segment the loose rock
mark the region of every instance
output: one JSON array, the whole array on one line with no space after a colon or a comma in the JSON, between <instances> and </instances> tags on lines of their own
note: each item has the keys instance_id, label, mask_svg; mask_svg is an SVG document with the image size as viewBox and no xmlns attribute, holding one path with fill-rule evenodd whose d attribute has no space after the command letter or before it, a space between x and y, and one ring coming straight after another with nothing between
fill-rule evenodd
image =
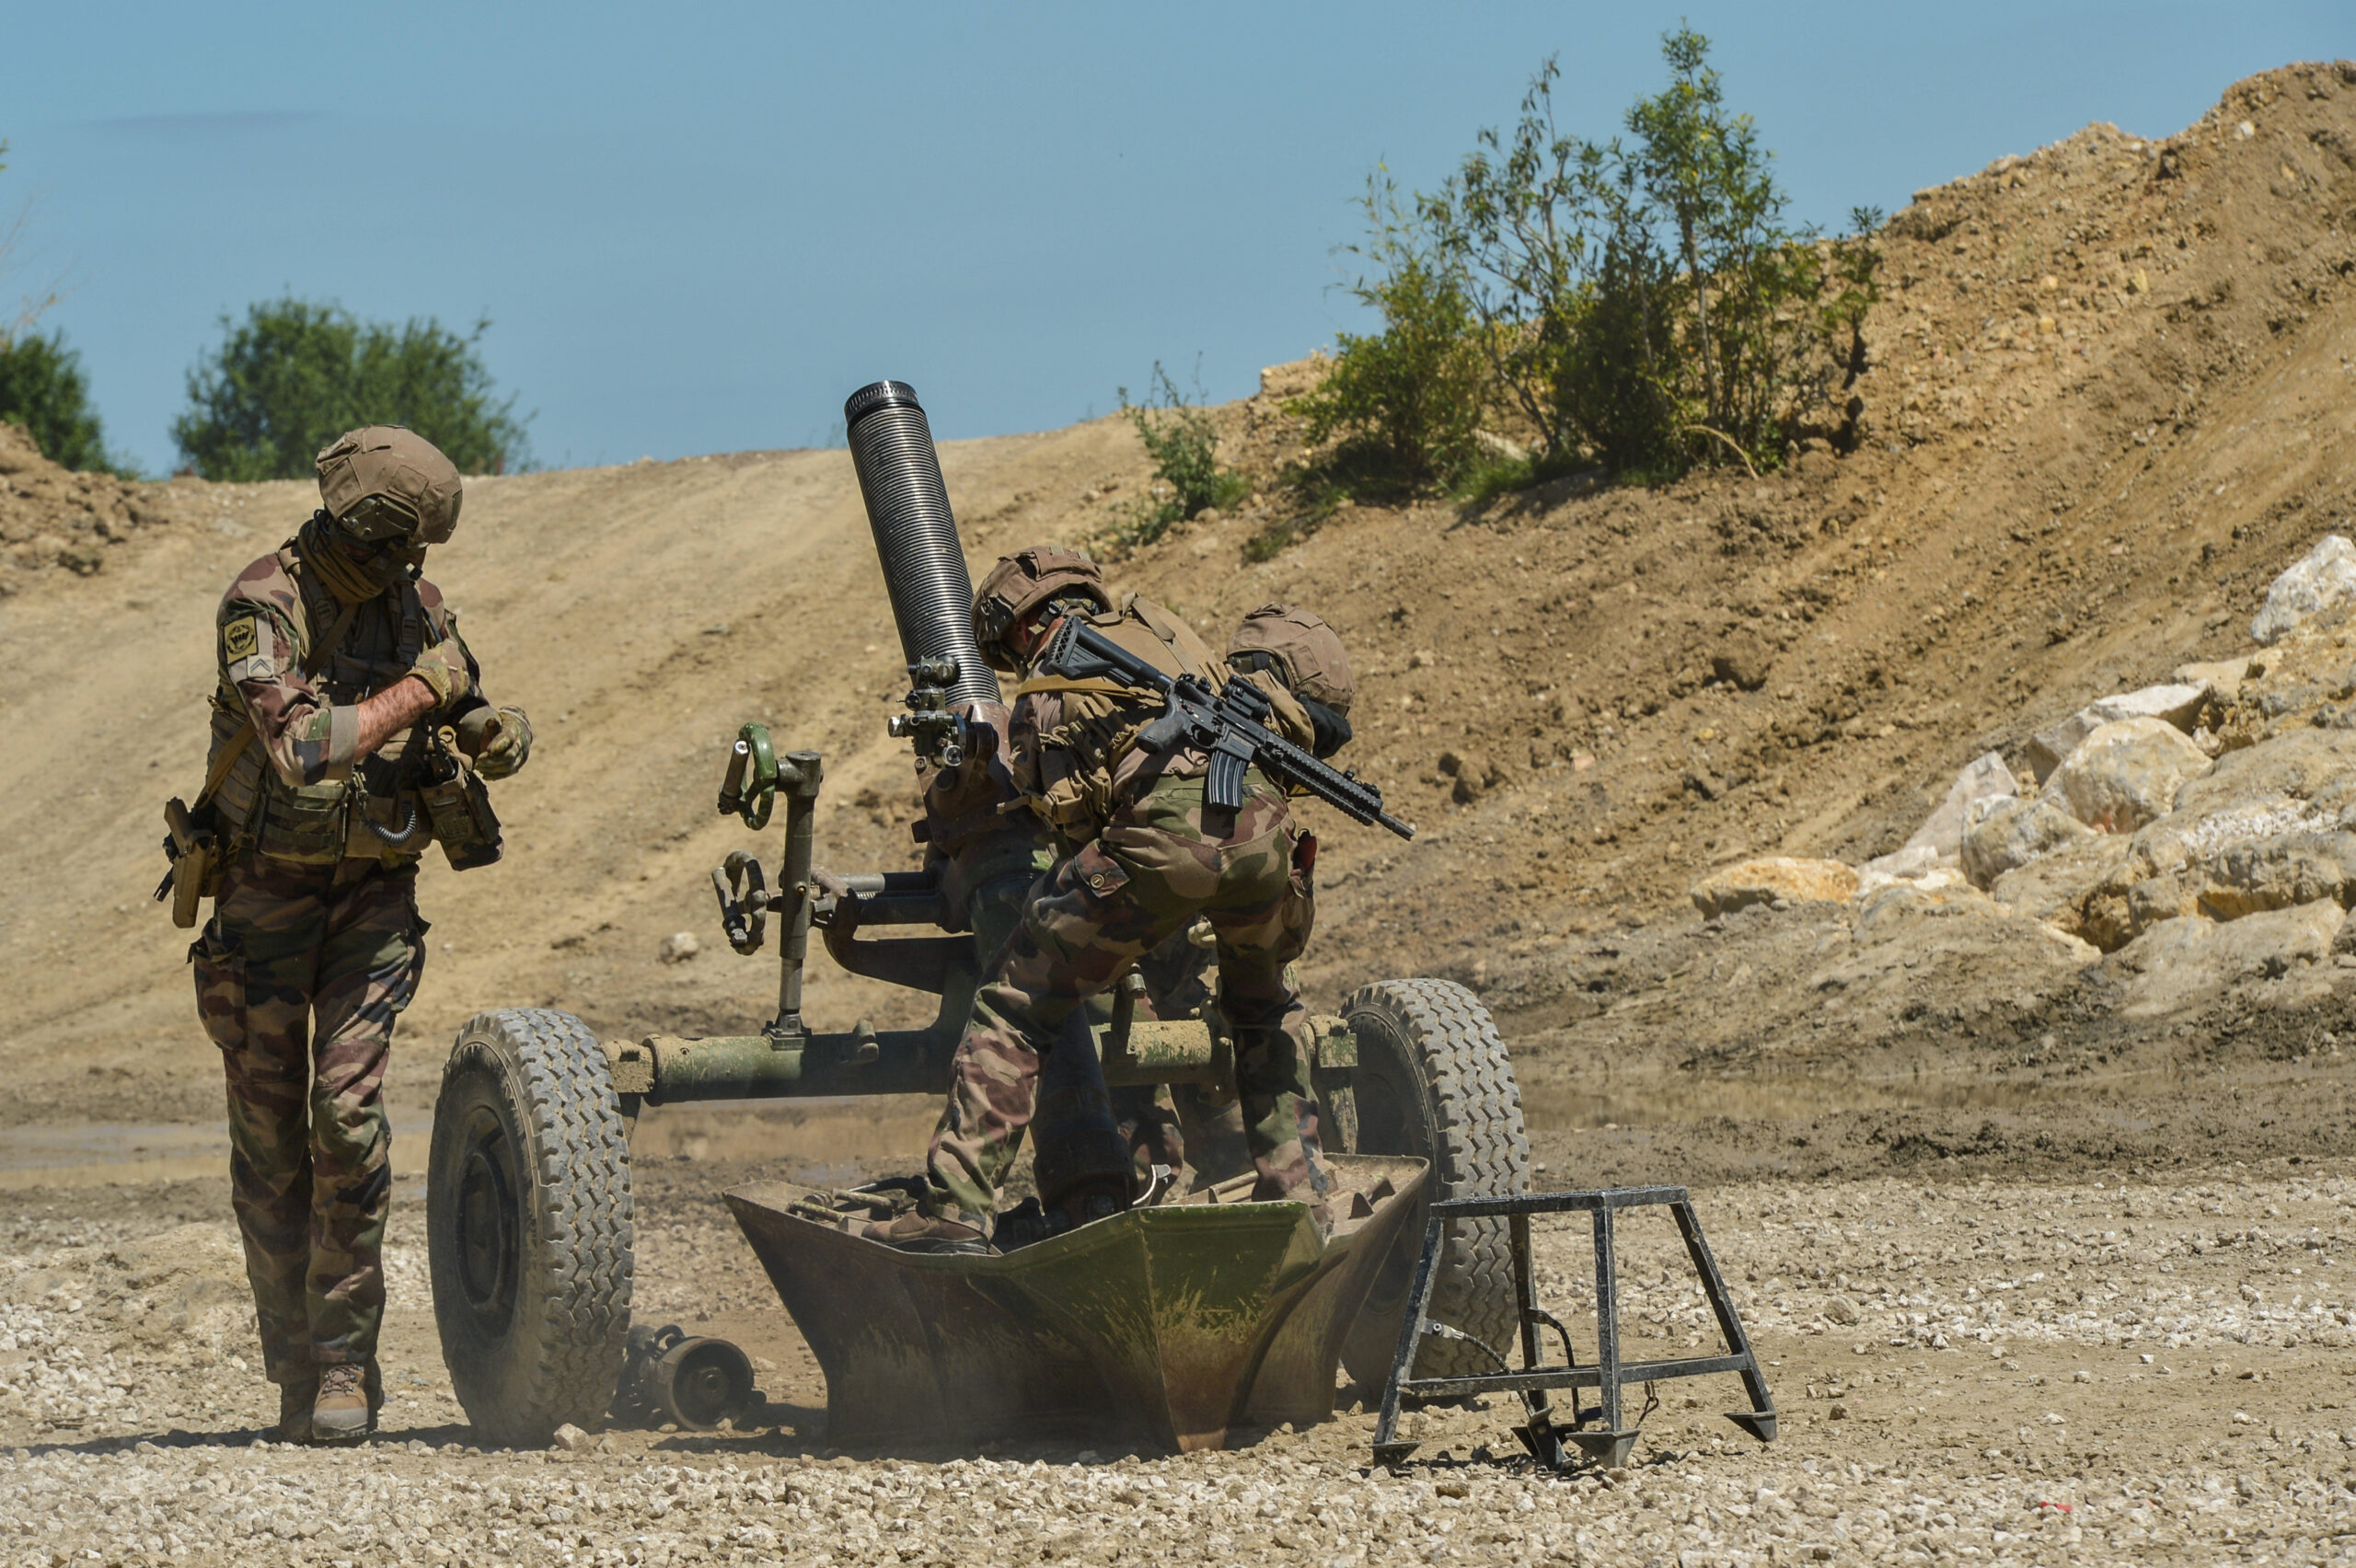
<instances>
[{"instance_id":1,"label":"loose rock","mask_svg":"<svg viewBox=\"0 0 2356 1568\"><path fill-rule=\"evenodd\" d=\"M1704 918L1723 915L1755 905L1783 901L1788 903L1844 903L1858 890L1858 873L1839 861L1767 856L1744 861L1715 872L1695 883L1690 894L1693 903Z\"/></svg>"},{"instance_id":2,"label":"loose rock","mask_svg":"<svg viewBox=\"0 0 2356 1568\"><path fill-rule=\"evenodd\" d=\"M2210 758L2177 729L2156 718L2132 718L2104 724L2086 736L2046 782L2042 797L2085 824L2106 832L2131 832L2172 810L2181 786L2209 769Z\"/></svg>"},{"instance_id":3,"label":"loose rock","mask_svg":"<svg viewBox=\"0 0 2356 1568\"><path fill-rule=\"evenodd\" d=\"M2299 627L2356 597L2356 544L2334 533L2327 536L2304 557L2281 573L2269 587L2265 605L2250 624L2250 637L2260 644L2270 646Z\"/></svg>"},{"instance_id":4,"label":"loose rock","mask_svg":"<svg viewBox=\"0 0 2356 1568\"><path fill-rule=\"evenodd\" d=\"M1904 846L1911 850L1928 848L1940 859L1951 859L1960 852L1969 810L1977 802L2016 797L2019 785L1998 752L1991 751L1975 759L1959 772L1942 802Z\"/></svg>"},{"instance_id":5,"label":"loose rock","mask_svg":"<svg viewBox=\"0 0 2356 1568\"><path fill-rule=\"evenodd\" d=\"M2093 831L2044 799L1999 796L1974 801L1969 809L1959 851L1963 870L1973 884L1986 890L1999 878L2073 842L2093 836Z\"/></svg>"},{"instance_id":6,"label":"loose rock","mask_svg":"<svg viewBox=\"0 0 2356 1568\"><path fill-rule=\"evenodd\" d=\"M2041 785L2086 737L2104 724L2134 718L2154 718L2189 734L2209 698L2209 687L2189 683L2158 686L2100 698L2064 720L2036 733L2026 748L2032 770Z\"/></svg>"},{"instance_id":7,"label":"loose rock","mask_svg":"<svg viewBox=\"0 0 2356 1568\"><path fill-rule=\"evenodd\" d=\"M1765 686L1772 671L1775 650L1748 628L1737 628L1725 635L1710 657L1714 678L1733 684L1741 690L1754 691Z\"/></svg>"},{"instance_id":8,"label":"loose rock","mask_svg":"<svg viewBox=\"0 0 2356 1568\"><path fill-rule=\"evenodd\" d=\"M2242 683L2248 674L2250 661L2239 658L2221 661L2190 663L2178 666L2172 674L2176 684L2201 687L2218 706L2229 706L2236 700Z\"/></svg>"},{"instance_id":9,"label":"loose rock","mask_svg":"<svg viewBox=\"0 0 2356 1568\"><path fill-rule=\"evenodd\" d=\"M2338 904L2326 900L2219 924L2194 914L2159 921L2109 961L2131 976L2120 1014L2132 1018L2157 1017L2208 999L2232 983L2255 976L2280 977L2299 967L2310 967L2325 961L2347 916Z\"/></svg>"}]
</instances>

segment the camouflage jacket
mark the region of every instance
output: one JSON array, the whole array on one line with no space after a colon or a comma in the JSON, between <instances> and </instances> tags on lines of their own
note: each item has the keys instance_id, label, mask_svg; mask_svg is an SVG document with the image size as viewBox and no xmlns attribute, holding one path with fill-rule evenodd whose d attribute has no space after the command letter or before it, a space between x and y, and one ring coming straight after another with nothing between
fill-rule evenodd
<instances>
[{"instance_id":1,"label":"camouflage jacket","mask_svg":"<svg viewBox=\"0 0 2356 1568\"><path fill-rule=\"evenodd\" d=\"M1192 778L1205 772L1207 758L1197 749L1159 755L1138 746L1137 736L1163 709L1161 694L1106 682L1033 675L1019 684L1009 728L1011 780L1068 850L1096 837L1115 813L1163 778ZM1201 675L1217 690L1236 676L1187 624L1154 602L1132 595L1117 612L1091 617L1089 623L1121 646L1166 673ZM1307 732L1308 716L1278 682L1255 674L1250 677L1275 699L1278 730Z\"/></svg>"},{"instance_id":2,"label":"camouflage jacket","mask_svg":"<svg viewBox=\"0 0 2356 1568\"><path fill-rule=\"evenodd\" d=\"M292 543L250 563L230 585L216 612L217 688L213 698L212 760L251 721L252 732L214 798L221 821L271 858L316 864L342 858L359 825L352 818L352 787L356 763L359 701L404 679L420 651L456 633L456 617L432 583L419 580L352 607L350 613L304 571ZM370 768L387 799L373 803L376 816L390 820L391 798L413 732L406 731L389 739ZM313 646L341 625L344 629L331 649ZM422 852L428 839L422 836L403 849L403 859ZM381 845L362 839L358 849L377 854Z\"/></svg>"}]
</instances>

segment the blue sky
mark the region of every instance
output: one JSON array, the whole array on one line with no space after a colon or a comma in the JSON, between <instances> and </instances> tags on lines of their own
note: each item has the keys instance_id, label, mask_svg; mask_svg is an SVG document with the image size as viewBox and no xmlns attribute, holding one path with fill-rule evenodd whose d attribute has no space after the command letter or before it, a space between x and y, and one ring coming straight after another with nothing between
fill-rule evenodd
<instances>
[{"instance_id":1,"label":"blue sky","mask_svg":"<svg viewBox=\"0 0 2356 1568\"><path fill-rule=\"evenodd\" d=\"M478 4L361 9L287 5L123 6L87 0L12 15L0 55L0 137L12 143L0 216L31 208L1 304L60 276L70 293L48 318L83 355L112 444L152 470L168 469L188 367L220 337L219 317L289 289L376 318L492 319L484 352L549 466L825 443L849 390L884 375L915 383L944 438L1054 427L1109 409L1161 359L1221 399L1248 393L1260 368L1366 325L1337 282L1366 173L1382 161L1409 187L1437 184L1483 126L1507 121L1533 69L1559 53L1565 128L1608 135L1629 99L1659 85L1658 35L1683 17L1712 38L1731 103L1754 114L1801 217L1836 226L1853 204L1902 207L1911 192L2106 119L2145 136L2180 130L2241 75L2292 60L2356 54L2356 11L2346 3L1562 4L1139 6Z\"/></svg>"}]
</instances>

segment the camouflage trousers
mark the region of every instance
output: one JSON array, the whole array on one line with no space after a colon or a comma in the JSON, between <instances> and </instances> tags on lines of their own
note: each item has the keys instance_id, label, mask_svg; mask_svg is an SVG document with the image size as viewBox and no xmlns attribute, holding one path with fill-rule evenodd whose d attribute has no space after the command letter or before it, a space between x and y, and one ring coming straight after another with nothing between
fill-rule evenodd
<instances>
[{"instance_id":1,"label":"camouflage trousers","mask_svg":"<svg viewBox=\"0 0 2356 1568\"><path fill-rule=\"evenodd\" d=\"M270 1379L297 1385L327 1364L368 1364L375 1351L384 1299L381 1250L390 1187L388 1122L380 1097L395 1020L413 997L423 963L425 925L416 914L414 868L354 859L315 868L248 855L226 871L212 920L191 949L201 1021L222 1052L227 1084L232 1191Z\"/></svg>"},{"instance_id":2,"label":"camouflage trousers","mask_svg":"<svg viewBox=\"0 0 2356 1568\"><path fill-rule=\"evenodd\" d=\"M997 1189L1039 1106L1042 1066L1086 999L1110 987L1142 957L1206 916L1215 934L1219 1006L1233 1028L1244 1133L1262 1198L1322 1193L1306 1014L1287 972L1310 935L1311 907L1305 875L1296 872L1285 797L1253 772L1243 804L1231 814L1206 811L1201 778L1162 779L1032 888L1016 929L1000 951L953 1061L949 1101L931 1141L929 1161L935 1207L987 1215L995 1210ZM1112 1139L1108 1157L1041 1144L1039 1179L1042 1201L1051 1205L1083 1178L1112 1172L1126 1182L1130 1156L1126 1141L1112 1133L1111 1107L1099 1074L1056 1073L1060 1093L1095 1097L1103 1106L1050 1108L1058 1123L1102 1125Z\"/></svg>"},{"instance_id":3,"label":"camouflage trousers","mask_svg":"<svg viewBox=\"0 0 2356 1568\"><path fill-rule=\"evenodd\" d=\"M1191 1168L1196 1186L1214 1184L1252 1170L1240 1101L1213 1085L1182 1084L1122 1086L1110 1090L1114 1123L1132 1152L1139 1189L1150 1180L1152 1167L1161 1164L1174 1173ZM1141 1020L1202 1020L1217 1036L1230 1032L1213 990L1214 951L1196 937L1209 934L1200 921L1175 935L1139 959L1135 968L1144 988L1135 1015Z\"/></svg>"}]
</instances>

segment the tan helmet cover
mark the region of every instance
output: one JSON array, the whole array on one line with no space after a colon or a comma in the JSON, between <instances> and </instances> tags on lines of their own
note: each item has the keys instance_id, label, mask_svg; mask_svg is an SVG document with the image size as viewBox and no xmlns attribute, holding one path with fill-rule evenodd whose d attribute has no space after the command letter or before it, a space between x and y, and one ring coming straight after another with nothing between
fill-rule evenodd
<instances>
[{"instance_id":1,"label":"tan helmet cover","mask_svg":"<svg viewBox=\"0 0 2356 1568\"><path fill-rule=\"evenodd\" d=\"M317 468L322 502L329 515L341 519L364 499L375 494L387 497L414 513L419 522L412 542L428 545L446 543L456 529L462 500L461 478L456 467L433 444L402 425L371 425L344 433L318 455Z\"/></svg>"},{"instance_id":2,"label":"tan helmet cover","mask_svg":"<svg viewBox=\"0 0 2356 1568\"><path fill-rule=\"evenodd\" d=\"M1060 594L1076 592L1090 597L1101 611L1110 612L1115 606L1096 563L1086 555L1057 545L1033 547L999 559L977 588L973 611L975 640L987 659L999 668L1011 668L1012 660L1001 642L1006 632L1039 605Z\"/></svg>"},{"instance_id":3,"label":"tan helmet cover","mask_svg":"<svg viewBox=\"0 0 2356 1568\"><path fill-rule=\"evenodd\" d=\"M1339 637L1322 618L1310 611L1288 605L1267 604L1250 612L1232 635L1227 651L1230 661L1245 652L1265 652L1278 668L1285 684L1296 695L1345 715L1357 693L1356 681Z\"/></svg>"}]
</instances>

